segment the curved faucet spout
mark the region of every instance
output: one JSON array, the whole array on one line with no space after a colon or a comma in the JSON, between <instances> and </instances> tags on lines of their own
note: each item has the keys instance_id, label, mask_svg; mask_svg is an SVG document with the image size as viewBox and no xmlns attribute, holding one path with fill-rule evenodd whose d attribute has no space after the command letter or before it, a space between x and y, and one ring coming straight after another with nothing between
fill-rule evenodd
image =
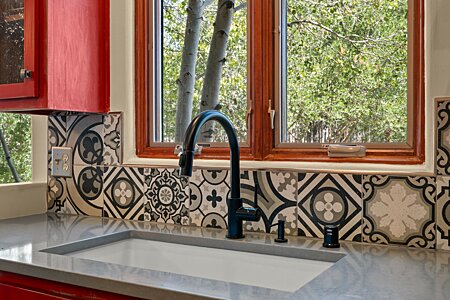
<instances>
[{"instance_id":1,"label":"curved faucet spout","mask_svg":"<svg viewBox=\"0 0 450 300\"><path fill-rule=\"evenodd\" d=\"M227 134L230 147L231 181L230 190L231 198L240 198L240 148L235 130L230 120L223 114L217 111L212 110L208 110L197 115L190 124L185 134L182 154L181 154L179 163L180 167L180 176L192 176L192 172L195 146L201 128L206 122L214 120L221 124Z\"/></svg>"},{"instance_id":2,"label":"curved faucet spout","mask_svg":"<svg viewBox=\"0 0 450 300\"><path fill-rule=\"evenodd\" d=\"M243 238L243 220L254 221L258 221L261 216L261 212L259 208L253 208L243 207L243 202L240 196L240 151L236 133L232 124L226 116L217 111L209 110L201 113L194 118L190 124L185 134L185 138L182 151L179 162L181 176L192 176L193 163L195 146L199 131L206 122L213 120L219 122L225 130L228 137L230 148L230 170L231 174L230 179L230 197L227 202L228 206L228 232L227 237L232 239Z\"/></svg>"}]
</instances>

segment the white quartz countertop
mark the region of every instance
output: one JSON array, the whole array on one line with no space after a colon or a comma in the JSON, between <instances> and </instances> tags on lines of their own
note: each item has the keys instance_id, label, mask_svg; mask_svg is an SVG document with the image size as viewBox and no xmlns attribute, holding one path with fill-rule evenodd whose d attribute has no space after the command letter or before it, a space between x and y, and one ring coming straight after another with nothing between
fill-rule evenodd
<instances>
[{"instance_id":1,"label":"white quartz countertop","mask_svg":"<svg viewBox=\"0 0 450 300\"><path fill-rule=\"evenodd\" d=\"M335 250L321 248L322 240L294 237L289 237L289 243L282 245L274 245L273 235L252 233L247 233L245 239L238 242L250 247L283 247L283 251L294 249L319 250L343 253L347 255L310 282L293 293L283 292L275 290L174 274L87 260L80 258L41 252L40 250L82 240L130 230L187 237L200 238L218 243L227 242L224 230L148 223L142 222L67 215L44 214L0 221L0 270L137 297L151 299L306 299L450 299L450 252L352 243L342 243L342 248ZM278 274L266 274L277 279Z\"/></svg>"}]
</instances>

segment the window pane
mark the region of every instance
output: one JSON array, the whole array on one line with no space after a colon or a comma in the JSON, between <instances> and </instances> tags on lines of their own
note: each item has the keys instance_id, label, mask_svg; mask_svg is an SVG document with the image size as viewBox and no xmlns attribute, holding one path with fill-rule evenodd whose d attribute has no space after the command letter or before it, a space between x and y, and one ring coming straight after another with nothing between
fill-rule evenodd
<instances>
[{"instance_id":1,"label":"window pane","mask_svg":"<svg viewBox=\"0 0 450 300\"><path fill-rule=\"evenodd\" d=\"M285 62L283 106L284 116L282 123L282 142L313 143L377 143L406 142L407 134L407 62L408 34L407 21L408 7L407 0L355 0L331 1L289 0L283 10L286 41L284 46Z\"/></svg>"},{"instance_id":2,"label":"window pane","mask_svg":"<svg viewBox=\"0 0 450 300\"><path fill-rule=\"evenodd\" d=\"M186 22L186 14L187 0L162 0L162 44L161 67L162 77L161 106L155 114L160 114L161 125L156 135L159 142L174 142L175 128L175 120L178 90L177 81L180 69ZM221 111L230 118L237 130L238 136L241 142L245 141L247 136L246 114L247 104L247 13L245 7L235 12L228 43L227 57L223 69L223 75L221 83L220 96ZM196 71L196 82L192 117L199 113L201 94L206 67L217 7L217 0L205 8ZM218 142L226 140L226 133L217 125L213 141ZM243 2L237 1L236 6Z\"/></svg>"},{"instance_id":3,"label":"window pane","mask_svg":"<svg viewBox=\"0 0 450 300\"><path fill-rule=\"evenodd\" d=\"M20 77L20 71L23 67L24 63L24 12L24 0L0 0L0 84L4 84L19 83L24 81Z\"/></svg>"},{"instance_id":4,"label":"window pane","mask_svg":"<svg viewBox=\"0 0 450 300\"><path fill-rule=\"evenodd\" d=\"M23 182L31 181L32 177L31 144L31 118L29 115L15 114L0 113L0 128L1 128L7 144L14 164L19 176ZM15 182L13 176L6 160L4 150L0 143L0 184L11 183Z\"/></svg>"}]
</instances>

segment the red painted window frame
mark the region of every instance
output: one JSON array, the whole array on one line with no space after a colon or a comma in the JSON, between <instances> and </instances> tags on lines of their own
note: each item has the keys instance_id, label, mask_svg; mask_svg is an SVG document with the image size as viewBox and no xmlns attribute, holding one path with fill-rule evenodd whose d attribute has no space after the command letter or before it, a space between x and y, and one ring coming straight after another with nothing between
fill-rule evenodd
<instances>
[{"instance_id":1,"label":"red painted window frame","mask_svg":"<svg viewBox=\"0 0 450 300\"><path fill-rule=\"evenodd\" d=\"M7 84L0 84L0 91L1 99L32 98L38 96L38 80L39 76L38 69L38 25L39 27L38 19L38 1L34 0L24 0L24 68L28 70L32 71L32 78L25 79L23 83Z\"/></svg>"}]
</instances>

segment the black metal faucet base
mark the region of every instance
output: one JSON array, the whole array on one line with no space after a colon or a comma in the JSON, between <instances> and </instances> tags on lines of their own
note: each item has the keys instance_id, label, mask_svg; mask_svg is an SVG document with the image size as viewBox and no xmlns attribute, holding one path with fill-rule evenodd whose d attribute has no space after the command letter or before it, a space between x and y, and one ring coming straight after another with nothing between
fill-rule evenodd
<instances>
[{"instance_id":1,"label":"black metal faucet base","mask_svg":"<svg viewBox=\"0 0 450 300\"><path fill-rule=\"evenodd\" d=\"M245 237L245 235L237 236L232 236L226 235L226 238L231 239L241 239Z\"/></svg>"}]
</instances>

